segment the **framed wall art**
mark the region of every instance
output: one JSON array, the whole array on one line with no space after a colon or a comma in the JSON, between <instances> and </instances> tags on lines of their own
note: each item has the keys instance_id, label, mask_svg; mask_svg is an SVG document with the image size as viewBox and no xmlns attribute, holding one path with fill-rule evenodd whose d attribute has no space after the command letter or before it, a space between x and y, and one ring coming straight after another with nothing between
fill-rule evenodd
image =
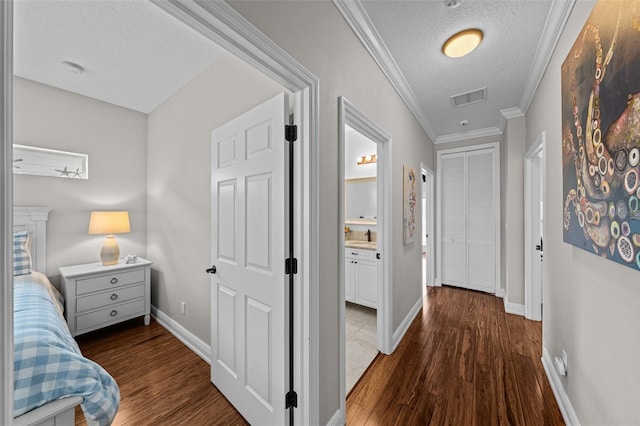
<instances>
[{"instance_id":1,"label":"framed wall art","mask_svg":"<svg viewBox=\"0 0 640 426\"><path fill-rule=\"evenodd\" d=\"M595 6L562 66L562 155L564 207L563 211L564 241L575 246L634 269L640 269L640 191L639 187L640 139L640 38L640 2L636 0L611 1L601 0Z\"/></svg>"},{"instance_id":2,"label":"framed wall art","mask_svg":"<svg viewBox=\"0 0 640 426\"><path fill-rule=\"evenodd\" d=\"M416 232L416 207L417 203L416 180L416 174L414 168L404 165L403 168L403 243L407 244L415 242Z\"/></svg>"}]
</instances>

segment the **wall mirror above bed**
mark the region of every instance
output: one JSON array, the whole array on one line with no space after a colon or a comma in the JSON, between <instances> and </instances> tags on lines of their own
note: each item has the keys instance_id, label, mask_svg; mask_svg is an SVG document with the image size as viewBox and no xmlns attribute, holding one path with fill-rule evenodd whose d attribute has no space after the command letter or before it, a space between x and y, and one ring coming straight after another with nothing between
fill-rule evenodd
<instances>
[{"instance_id":1,"label":"wall mirror above bed","mask_svg":"<svg viewBox=\"0 0 640 426\"><path fill-rule=\"evenodd\" d=\"M41 148L15 144L13 146L13 173L31 175L81 179L88 179L88 155L84 154Z\"/></svg>"}]
</instances>

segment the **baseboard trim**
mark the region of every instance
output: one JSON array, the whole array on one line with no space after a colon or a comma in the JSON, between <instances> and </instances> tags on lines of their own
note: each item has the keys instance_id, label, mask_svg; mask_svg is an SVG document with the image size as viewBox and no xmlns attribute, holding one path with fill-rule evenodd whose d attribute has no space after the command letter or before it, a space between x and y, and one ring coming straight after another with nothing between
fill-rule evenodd
<instances>
[{"instance_id":1,"label":"baseboard trim","mask_svg":"<svg viewBox=\"0 0 640 426\"><path fill-rule=\"evenodd\" d=\"M345 418L344 418L342 410L338 409L334 414L330 420L328 421L327 426L341 426L346 424Z\"/></svg>"},{"instance_id":2,"label":"baseboard trim","mask_svg":"<svg viewBox=\"0 0 640 426\"><path fill-rule=\"evenodd\" d=\"M206 362L211 364L211 360L210 356L211 352L211 346L207 344L193 334L169 316L152 305L151 308L151 314L156 318L157 322Z\"/></svg>"},{"instance_id":3,"label":"baseboard trim","mask_svg":"<svg viewBox=\"0 0 640 426\"><path fill-rule=\"evenodd\" d=\"M392 352L396 349L399 344L406 333L409 327L415 318L420 312L423 304L423 300L421 296L408 313L396 331L394 332L392 337L393 341Z\"/></svg>"},{"instance_id":4,"label":"baseboard trim","mask_svg":"<svg viewBox=\"0 0 640 426\"><path fill-rule=\"evenodd\" d=\"M565 390L560 378L553 365L553 362L549 353L546 347L543 347L542 363L554 395L564 420L567 425L574 426L579 426L580 424L579 420L573 408L568 395Z\"/></svg>"},{"instance_id":5,"label":"baseboard trim","mask_svg":"<svg viewBox=\"0 0 640 426\"><path fill-rule=\"evenodd\" d=\"M505 295L503 301L504 299L504 305L505 311L506 313L518 315L523 316L525 315L525 307L523 304L519 304L513 303L508 301L508 297L509 296Z\"/></svg>"}]
</instances>

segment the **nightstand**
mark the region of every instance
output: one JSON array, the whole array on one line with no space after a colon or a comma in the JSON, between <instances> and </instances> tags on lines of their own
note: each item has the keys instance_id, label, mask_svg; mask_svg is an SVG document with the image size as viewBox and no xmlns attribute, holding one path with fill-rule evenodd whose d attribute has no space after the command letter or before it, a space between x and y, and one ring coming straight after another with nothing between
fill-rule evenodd
<instances>
[{"instance_id":1,"label":"nightstand","mask_svg":"<svg viewBox=\"0 0 640 426\"><path fill-rule=\"evenodd\" d=\"M75 336L127 320L144 315L144 322L147 326L150 322L150 269L152 262L138 257L137 263L126 264L124 260L120 259L117 265L103 266L100 262L94 263L60 267L62 293L65 300L65 314L71 334Z\"/></svg>"}]
</instances>

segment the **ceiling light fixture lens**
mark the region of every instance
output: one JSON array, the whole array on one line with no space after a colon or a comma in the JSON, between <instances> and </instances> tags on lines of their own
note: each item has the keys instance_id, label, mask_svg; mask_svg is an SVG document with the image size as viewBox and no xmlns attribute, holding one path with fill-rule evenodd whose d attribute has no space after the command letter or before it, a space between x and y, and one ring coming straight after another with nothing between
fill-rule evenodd
<instances>
[{"instance_id":1,"label":"ceiling light fixture lens","mask_svg":"<svg viewBox=\"0 0 640 426\"><path fill-rule=\"evenodd\" d=\"M74 74L79 75L83 74L85 69L81 65L68 61L62 61L63 66L70 72Z\"/></svg>"},{"instance_id":2,"label":"ceiling light fixture lens","mask_svg":"<svg viewBox=\"0 0 640 426\"><path fill-rule=\"evenodd\" d=\"M459 32L450 37L443 45L442 50L445 55L452 58L456 58L464 56L468 54L472 51L479 45L483 38L483 32L478 29L468 29Z\"/></svg>"},{"instance_id":3,"label":"ceiling light fixture lens","mask_svg":"<svg viewBox=\"0 0 640 426\"><path fill-rule=\"evenodd\" d=\"M447 8L454 8L458 7L461 3L461 0L444 0L444 3Z\"/></svg>"}]
</instances>

